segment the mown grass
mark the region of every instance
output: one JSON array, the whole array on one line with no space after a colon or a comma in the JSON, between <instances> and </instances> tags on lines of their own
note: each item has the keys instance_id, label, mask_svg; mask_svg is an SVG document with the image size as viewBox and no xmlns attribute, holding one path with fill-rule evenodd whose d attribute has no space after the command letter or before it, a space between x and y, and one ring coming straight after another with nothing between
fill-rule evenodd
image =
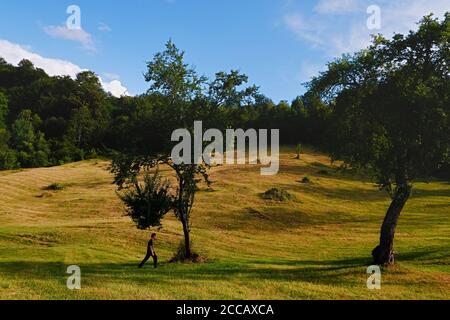
<instances>
[{"instance_id":1,"label":"mown grass","mask_svg":"<svg viewBox=\"0 0 450 320\"><path fill-rule=\"evenodd\" d=\"M366 269L370 262L370 250L377 244L379 228L390 200L369 181L362 181L349 174L336 172L326 156L305 150L300 160L296 160L294 149L283 152L279 176L262 177L257 166L223 166L212 169L213 192L199 191L192 216L192 236L197 251L209 260L203 264L185 264L169 263L183 236L180 224L171 216L164 220L164 228L159 231L157 250L162 263L156 271L152 268L136 269L145 254L148 232L138 231L130 220L124 216L123 208L115 194L106 161L88 161L59 167L0 173L0 299L450 299L450 182L417 183L412 197L401 217L396 236L397 266L382 271L382 290L371 291L366 288ZM66 289L66 267L73 264L80 265L82 272L82 288L79 292ZM284 202L263 200L260 195L272 188L285 190L294 196L294 200ZM66 187L56 192L42 191L56 181ZM310 183L300 183L306 175Z\"/></svg>"}]
</instances>

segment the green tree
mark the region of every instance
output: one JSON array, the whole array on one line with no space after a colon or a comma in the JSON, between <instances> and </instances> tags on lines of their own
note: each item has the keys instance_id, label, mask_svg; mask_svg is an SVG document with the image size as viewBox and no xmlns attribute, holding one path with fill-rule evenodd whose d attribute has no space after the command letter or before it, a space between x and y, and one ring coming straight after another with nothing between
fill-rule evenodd
<instances>
[{"instance_id":1,"label":"green tree","mask_svg":"<svg viewBox=\"0 0 450 320\"><path fill-rule=\"evenodd\" d=\"M131 188L131 192L138 196L136 184L140 171L148 171L161 165L167 165L172 168L177 178L177 185L172 187L176 193L171 208L182 225L183 229L185 245L185 259L192 258L190 234L190 216L200 176L209 182L206 170L203 165L191 164L177 164L173 162L170 156L172 150L170 139L172 131L179 128L191 128L194 123L189 123L190 115L194 102L202 93L202 86L207 80L203 77L199 77L193 68L183 62L184 52L181 51L169 40L164 51L155 55L154 60L148 63L148 69L144 79L151 84L148 94L154 97L158 102L153 110L146 109L158 119L157 127L161 131L153 136L149 136L147 141L153 148L144 149L139 147L135 148L129 147L126 153L115 157L112 164L111 169L115 176L115 182L119 188ZM158 225L160 211L148 209L154 218L150 219L151 223L144 226L149 227ZM143 138L136 137L136 139L130 137L130 145L135 141L139 143ZM147 196L156 201L156 193L149 192ZM141 135L140 127L135 127L134 135Z\"/></svg>"},{"instance_id":2,"label":"green tree","mask_svg":"<svg viewBox=\"0 0 450 320\"><path fill-rule=\"evenodd\" d=\"M418 30L405 36L396 33L390 41L378 35L369 48L350 56L346 56L328 65L328 70L310 82L310 91L314 94L320 94L334 109L329 148L334 159L341 159L353 167L363 167L372 169L380 186L390 193L392 200L381 228L379 245L372 252L375 264L394 264L394 237L401 211L410 197L413 181L418 178L428 176L448 161L450 154L450 68L450 16L448 12L442 22L428 15L421 21Z\"/></svg>"},{"instance_id":3,"label":"green tree","mask_svg":"<svg viewBox=\"0 0 450 320\"><path fill-rule=\"evenodd\" d=\"M81 149L88 149L90 145L91 139L95 132L96 123L92 116L89 107L86 105L82 105L79 109L75 109L71 118L68 129L67 134L69 138L73 145Z\"/></svg>"},{"instance_id":4,"label":"green tree","mask_svg":"<svg viewBox=\"0 0 450 320\"><path fill-rule=\"evenodd\" d=\"M0 91L0 129L5 129L6 127L6 118L8 114L8 102L7 98L4 94L4 93Z\"/></svg>"},{"instance_id":5,"label":"green tree","mask_svg":"<svg viewBox=\"0 0 450 320\"><path fill-rule=\"evenodd\" d=\"M79 104L77 109L74 113L74 115L79 118L75 120L78 121L78 134L81 128L79 125L81 123L84 134L85 140L81 142L82 148L88 151L100 148L103 143L104 135L110 121L109 110L109 104L108 97L102 88L100 80L95 73L87 71L77 75L76 84L78 85L77 92L77 97Z\"/></svg>"},{"instance_id":6,"label":"green tree","mask_svg":"<svg viewBox=\"0 0 450 320\"><path fill-rule=\"evenodd\" d=\"M192 100L201 92L202 87L206 81L205 77L198 76L197 71L184 62L184 52L177 48L173 42L169 40L164 51L156 54L151 62L147 62L147 71L145 75L145 80L150 83L149 93L158 93L169 98L172 102Z\"/></svg>"},{"instance_id":7,"label":"green tree","mask_svg":"<svg viewBox=\"0 0 450 320\"><path fill-rule=\"evenodd\" d=\"M35 167L48 166L49 164L48 158L50 151L44 136L38 129L41 123L39 116L32 113L31 110L23 110L15 121L12 126L12 146L17 152L17 158L21 167Z\"/></svg>"},{"instance_id":8,"label":"green tree","mask_svg":"<svg viewBox=\"0 0 450 320\"><path fill-rule=\"evenodd\" d=\"M0 91L0 170L11 169L15 168L17 165L16 158L16 154L14 150L10 149L8 144L10 140L10 134L7 129L6 121L6 117L8 113L8 108L7 99L5 95Z\"/></svg>"},{"instance_id":9,"label":"green tree","mask_svg":"<svg viewBox=\"0 0 450 320\"><path fill-rule=\"evenodd\" d=\"M245 75L236 70L232 70L229 73L221 72L216 73L216 77L209 85L208 89L209 97L217 106L234 107L241 107L246 104L247 105L252 104L258 92L259 88L255 86L252 86L241 89L240 88L248 82L248 76Z\"/></svg>"},{"instance_id":10,"label":"green tree","mask_svg":"<svg viewBox=\"0 0 450 320\"><path fill-rule=\"evenodd\" d=\"M13 169L17 167L17 159L15 150L11 149L8 144L9 140L10 140L10 136L9 132L5 129L0 129L0 170L4 170Z\"/></svg>"}]
</instances>

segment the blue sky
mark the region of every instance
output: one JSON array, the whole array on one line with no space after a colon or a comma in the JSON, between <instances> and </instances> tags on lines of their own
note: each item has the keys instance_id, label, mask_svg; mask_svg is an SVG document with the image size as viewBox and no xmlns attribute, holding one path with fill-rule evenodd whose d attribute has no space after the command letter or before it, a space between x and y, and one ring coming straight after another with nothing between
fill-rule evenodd
<instances>
[{"instance_id":1,"label":"blue sky","mask_svg":"<svg viewBox=\"0 0 450 320\"><path fill-rule=\"evenodd\" d=\"M390 36L394 32L405 32L414 27L416 21L429 12L442 16L445 10L450 10L450 0L400 0L396 1L378 0L229 0L225 1L207 0L75 0L67 1L45 0L2 1L0 8L0 55L14 65L22 58L28 58L51 74L68 74L72 76L81 70L90 69L100 76L105 88L118 96L125 91L132 95L145 92L149 88L142 75L145 70L145 62L151 59L155 53L162 50L166 41L170 38L181 48L186 51L186 61L196 66L198 73L212 77L216 71L237 69L249 76L251 83L261 87L261 92L276 101L289 100L304 92L303 83L323 68L327 62L344 53L360 49L367 45L371 34L380 32ZM81 29L74 33L65 26L69 14L65 12L69 5L78 5L81 10ZM366 11L371 4L380 7L380 29L369 29L366 22L374 13Z\"/></svg>"}]
</instances>

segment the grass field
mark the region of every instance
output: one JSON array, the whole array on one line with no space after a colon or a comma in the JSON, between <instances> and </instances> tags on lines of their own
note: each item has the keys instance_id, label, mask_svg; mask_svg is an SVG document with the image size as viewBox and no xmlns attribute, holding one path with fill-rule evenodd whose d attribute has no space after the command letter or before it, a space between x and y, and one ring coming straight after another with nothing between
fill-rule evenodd
<instances>
[{"instance_id":1,"label":"grass field","mask_svg":"<svg viewBox=\"0 0 450 320\"><path fill-rule=\"evenodd\" d=\"M280 175L262 178L258 166L225 166L212 169L213 191L202 190L198 194L192 217L192 233L195 249L209 260L202 264L174 264L168 263L182 238L181 226L170 214L159 233L157 249L161 262L160 269L154 270L150 265L140 270L136 268L145 253L149 232L138 231L129 218L123 216L123 207L116 196L111 176L106 169L109 163L101 160L82 162L59 167L0 173L0 299L450 299L450 182L417 183L412 197L401 216L396 237L397 266L383 270L381 290L371 291L366 288L366 269L371 260L370 252L378 241L380 225L389 202L389 198L369 181L362 182L351 175L337 172L325 156L310 151L297 161L294 152L285 151L282 155ZM80 265L82 272L82 290L71 291L66 288L66 267L73 264ZM295 195L296 200L278 203L261 199L259 195L272 187L282 188ZM51 184L63 185L55 190L45 190ZM308 184L300 182L307 175L312 182Z\"/></svg>"}]
</instances>

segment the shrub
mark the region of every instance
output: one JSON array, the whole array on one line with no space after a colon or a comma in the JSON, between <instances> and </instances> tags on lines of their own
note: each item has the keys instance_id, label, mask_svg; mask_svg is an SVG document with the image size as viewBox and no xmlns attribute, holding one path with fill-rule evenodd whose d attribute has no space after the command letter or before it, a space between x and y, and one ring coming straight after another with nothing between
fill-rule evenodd
<instances>
[{"instance_id":1,"label":"shrub","mask_svg":"<svg viewBox=\"0 0 450 320\"><path fill-rule=\"evenodd\" d=\"M174 255L170 261L173 262L182 262L186 260L186 251L185 242L183 241L181 241L178 246L177 250ZM193 247L192 240L190 245L191 249L191 251Z\"/></svg>"},{"instance_id":2,"label":"shrub","mask_svg":"<svg viewBox=\"0 0 450 320\"><path fill-rule=\"evenodd\" d=\"M50 185L45 188L45 190L50 191L61 191L65 189L67 187L63 184L59 183L54 183Z\"/></svg>"},{"instance_id":3,"label":"shrub","mask_svg":"<svg viewBox=\"0 0 450 320\"><path fill-rule=\"evenodd\" d=\"M301 182L305 184L312 182L311 181L309 177L307 176L305 176L302 180Z\"/></svg>"},{"instance_id":4,"label":"shrub","mask_svg":"<svg viewBox=\"0 0 450 320\"><path fill-rule=\"evenodd\" d=\"M191 257L189 258L186 257L186 253L185 242L181 241L174 256L170 259L169 263L188 262L199 263L206 262L207 259L192 251L193 249L193 244L191 240L190 245L190 246L192 253L191 252Z\"/></svg>"},{"instance_id":5,"label":"shrub","mask_svg":"<svg viewBox=\"0 0 450 320\"><path fill-rule=\"evenodd\" d=\"M262 198L266 200L283 201L288 201L293 200L296 198L294 196L289 193L285 190L277 188L273 188L269 190L262 194Z\"/></svg>"}]
</instances>

